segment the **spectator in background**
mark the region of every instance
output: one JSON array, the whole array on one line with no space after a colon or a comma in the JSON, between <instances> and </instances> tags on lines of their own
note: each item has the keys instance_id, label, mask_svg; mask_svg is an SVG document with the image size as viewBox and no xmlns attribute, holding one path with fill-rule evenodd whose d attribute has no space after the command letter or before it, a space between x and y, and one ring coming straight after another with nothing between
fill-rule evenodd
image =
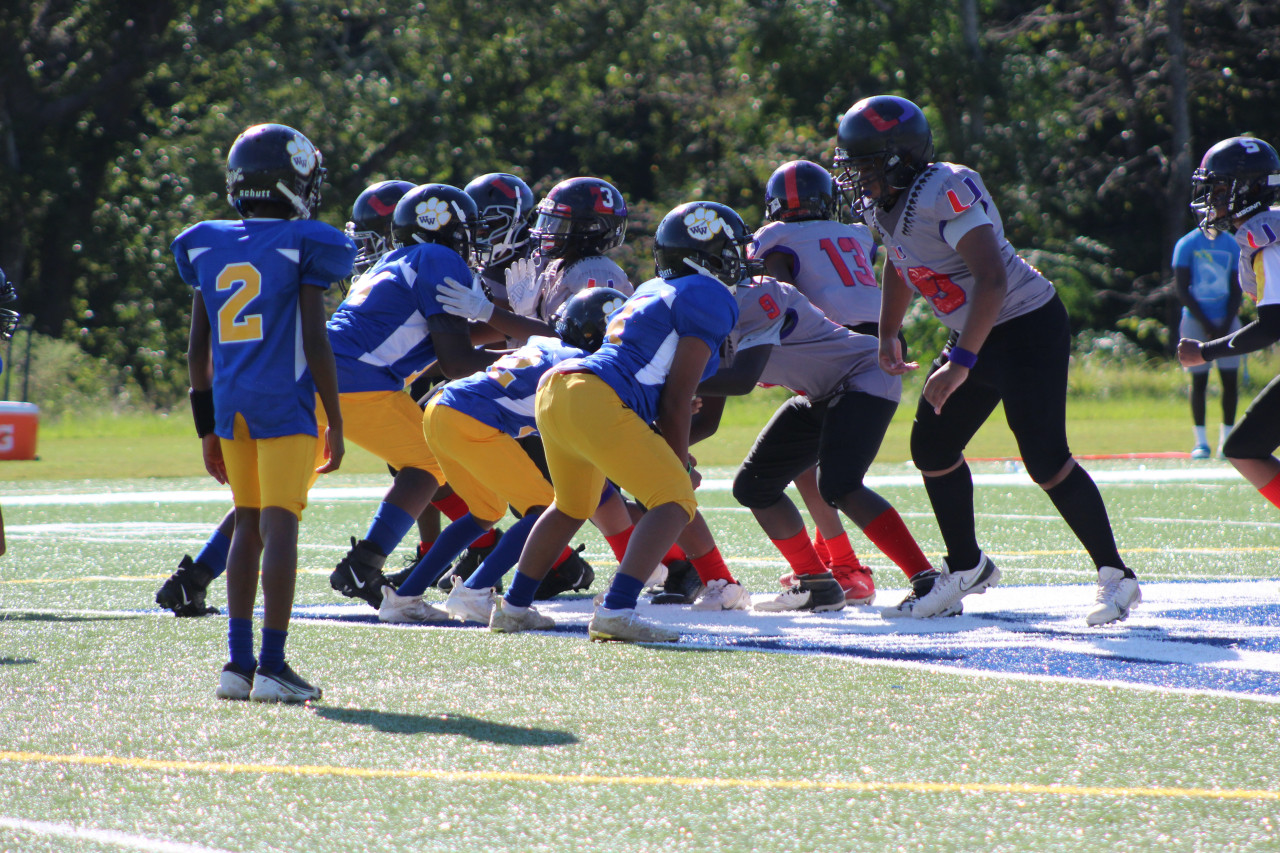
<instances>
[{"instance_id":1,"label":"spectator in background","mask_svg":"<svg viewBox=\"0 0 1280 853\"><path fill-rule=\"evenodd\" d=\"M1182 340L1209 341L1227 336L1240 328L1239 312L1243 294L1237 279L1240 253L1233 235L1225 231L1204 232L1198 226L1185 234L1176 244L1172 260L1177 294L1182 305L1179 335ZM1210 368L1207 362L1186 368L1191 377L1190 400L1195 444L1190 454L1193 459L1208 459L1211 454L1206 428L1206 400ZM1216 361L1222 387L1222 420L1217 454L1222 455L1222 447L1235 422L1238 396L1238 372L1241 356L1230 355Z\"/></svg>"}]
</instances>

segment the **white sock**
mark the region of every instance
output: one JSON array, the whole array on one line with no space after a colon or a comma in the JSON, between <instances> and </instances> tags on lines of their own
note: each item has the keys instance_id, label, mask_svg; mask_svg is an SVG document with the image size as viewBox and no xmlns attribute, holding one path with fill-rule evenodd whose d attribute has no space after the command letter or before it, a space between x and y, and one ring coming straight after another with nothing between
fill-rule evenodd
<instances>
[{"instance_id":1,"label":"white sock","mask_svg":"<svg viewBox=\"0 0 1280 853\"><path fill-rule=\"evenodd\" d=\"M1202 425L1197 425L1193 427L1195 437L1196 447L1208 447L1207 432L1207 428Z\"/></svg>"}]
</instances>

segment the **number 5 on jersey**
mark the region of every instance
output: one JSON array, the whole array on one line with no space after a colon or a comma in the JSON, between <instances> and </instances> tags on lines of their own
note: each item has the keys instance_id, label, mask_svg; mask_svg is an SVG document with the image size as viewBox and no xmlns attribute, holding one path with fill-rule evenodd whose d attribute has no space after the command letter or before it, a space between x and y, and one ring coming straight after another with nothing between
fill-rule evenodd
<instances>
[{"instance_id":1,"label":"number 5 on jersey","mask_svg":"<svg viewBox=\"0 0 1280 853\"><path fill-rule=\"evenodd\" d=\"M224 344L258 341L262 339L262 314L244 314L250 304L261 292L261 274L251 263L228 264L217 277L216 290L220 293L230 290L230 295L218 310L218 341Z\"/></svg>"}]
</instances>

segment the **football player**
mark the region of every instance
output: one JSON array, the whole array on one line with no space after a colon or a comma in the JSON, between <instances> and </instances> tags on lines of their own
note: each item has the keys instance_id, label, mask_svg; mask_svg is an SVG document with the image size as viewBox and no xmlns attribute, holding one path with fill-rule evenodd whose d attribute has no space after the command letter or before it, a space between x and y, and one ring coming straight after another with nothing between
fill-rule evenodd
<instances>
[{"instance_id":1,"label":"football player","mask_svg":"<svg viewBox=\"0 0 1280 853\"><path fill-rule=\"evenodd\" d=\"M219 483L230 483L237 517L228 560L229 659L220 676L215 695L221 699L296 702L319 699L322 691L297 675L286 662L284 652L296 581L298 524L314 474L337 470L345 453L334 358L325 331L324 289L351 274L356 246L338 230L311 218L320 201L324 174L321 154L302 133L281 124L264 124L246 129L230 147L226 170L228 199L243 220L207 220L182 231L172 246L179 274L194 290L188 355L193 410L207 470ZM260 653L255 660L252 621L260 570L264 611ZM327 458L315 469L317 437L322 436ZM326 416L327 426L318 429L316 396ZM305 356L305 370L298 363L299 351Z\"/></svg>"},{"instance_id":2,"label":"football player","mask_svg":"<svg viewBox=\"0 0 1280 853\"><path fill-rule=\"evenodd\" d=\"M1177 350L1181 365L1191 368L1218 359L1256 352L1280 340L1280 266L1280 207L1274 206L1280 198L1280 158L1272 144L1252 137L1234 137L1222 140L1207 151L1193 177L1193 209L1200 218L1200 228L1210 232L1233 232L1240 252L1239 285L1257 304L1257 319L1234 332L1206 343L1182 338ZM1261 391L1226 438L1222 455L1271 503L1280 508L1280 460L1274 455L1280 441L1280 376Z\"/></svg>"},{"instance_id":3,"label":"football player","mask_svg":"<svg viewBox=\"0 0 1280 853\"><path fill-rule=\"evenodd\" d=\"M423 416L423 430L450 483L471 509L471 515L445 529L431 550L393 594L388 594L379 613L382 621L413 621L399 618L403 599L420 596L439 571L474 535L474 529L491 529L511 505L519 517L475 571L462 582L453 584L445 608L458 619L489 623L497 581L515 564L533 523L553 500L553 487L517 440L535 433L534 398L540 378L557 363L593 352L602 343L606 317L624 303L625 295L609 288L597 288L579 293L569 301L557 323L558 338L532 336L525 345L502 356L485 370L447 384L429 402ZM587 589L595 576L590 566L582 562L569 589ZM605 526L606 535L619 532Z\"/></svg>"},{"instance_id":4,"label":"football player","mask_svg":"<svg viewBox=\"0 0 1280 853\"><path fill-rule=\"evenodd\" d=\"M610 320L605 345L586 358L563 362L547 373L535 398L536 423L543 438L555 493L554 504L535 521L507 595L494 606L489 627L500 632L546 629L555 623L532 608L533 594L555 558L596 508L607 477L648 509L636 524L615 577L588 625L591 639L639 642L675 642L680 635L637 616L637 599L654 567L696 515L696 475L688 451L693 394L699 382L715 372L721 347L737 320L738 308L731 291L749 274L746 247L750 237L739 215L715 202L691 202L675 208L662 220L655 235L654 256L659 277L644 283Z\"/></svg>"},{"instance_id":5,"label":"football player","mask_svg":"<svg viewBox=\"0 0 1280 853\"><path fill-rule=\"evenodd\" d=\"M910 300L917 291L951 333L945 351L934 361L920 397L911 435L912 460L921 472L947 551L938 579L918 585L900 608L922 618L952 611L963 597L997 585L1001 571L978 546L974 521L972 476L964 458L964 447L1001 401L1030 478L1042 487L1098 568L1096 602L1085 618L1090 626L1124 620L1141 598L1137 578L1120 557L1103 500L1095 482L1071 455L1065 431L1065 398L1071 339L1067 314L1051 283L1019 256L1004 235L1001 217L978 172L963 165L934 161L931 129L919 106L898 96L874 96L855 103L840 119L835 164L837 181L888 251L883 270L879 337L880 363L887 372L900 375L914 367L905 361L898 335Z\"/></svg>"},{"instance_id":6,"label":"football player","mask_svg":"<svg viewBox=\"0 0 1280 853\"><path fill-rule=\"evenodd\" d=\"M880 297L879 284L873 268L877 248L870 230L862 223L841 223L836 218L839 197L831 174L819 164L799 159L779 165L765 184L766 224L755 233L751 256L763 262L765 272L778 281L790 283L833 321L862 334L877 335ZM795 483L816 526L814 544L823 563L832 570L852 603L868 603L875 593L871 571L860 563L842 526L838 512L822 498L814 469L798 474ZM795 584L794 571L779 579L786 588Z\"/></svg>"},{"instance_id":7,"label":"football player","mask_svg":"<svg viewBox=\"0 0 1280 853\"><path fill-rule=\"evenodd\" d=\"M466 376L488 365L498 354L473 347L467 322L446 312L436 299L436 288L446 278L469 279L471 272L466 259L472 255L478 212L470 196L456 187L435 183L418 186L406 193L395 206L392 228L393 250L356 282L328 323L342 399L349 416L348 436L398 471L364 538L352 541L352 547L330 576L331 587L348 597L360 597L379 610L392 587L382 571L388 555L412 527L445 478L421 431L422 412L405 388L406 379L435 361L447 378ZM404 605L424 621L448 617L419 599Z\"/></svg>"},{"instance_id":8,"label":"football player","mask_svg":"<svg viewBox=\"0 0 1280 853\"><path fill-rule=\"evenodd\" d=\"M795 585L774 599L755 604L758 611L831 611L845 608L849 588L820 559L806 531L802 516L784 490L797 475L816 466L822 501L843 511L912 581L934 570L894 507L862 483L901 399L901 378L879 369L877 339L837 325L793 286L767 277L735 292L741 314L731 337L732 362L698 387L704 401L702 414L714 419L724 403L707 395L748 394L758 382L789 388L798 395L783 403L760 433L734 479L733 496L752 513L795 572ZM875 597L872 592L853 603L868 604Z\"/></svg>"}]
</instances>

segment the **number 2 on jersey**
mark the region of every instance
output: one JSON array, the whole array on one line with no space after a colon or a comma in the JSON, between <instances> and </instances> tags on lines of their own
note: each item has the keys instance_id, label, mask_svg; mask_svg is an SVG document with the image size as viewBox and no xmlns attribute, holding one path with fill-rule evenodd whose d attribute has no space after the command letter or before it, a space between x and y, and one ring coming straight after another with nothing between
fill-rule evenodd
<instances>
[{"instance_id":1,"label":"number 2 on jersey","mask_svg":"<svg viewBox=\"0 0 1280 853\"><path fill-rule=\"evenodd\" d=\"M231 290L230 296L218 310L218 342L226 344L262 340L262 314L244 314L249 305L261 292L261 273L250 263L230 264L223 268L216 281L216 289L220 292Z\"/></svg>"},{"instance_id":2,"label":"number 2 on jersey","mask_svg":"<svg viewBox=\"0 0 1280 853\"><path fill-rule=\"evenodd\" d=\"M848 237L841 237L836 241L823 237L819 242L819 247L827 256L845 287L853 287L859 284L872 287L878 287L874 272L860 243L855 239ZM851 273L841 254L853 255L855 270Z\"/></svg>"}]
</instances>

